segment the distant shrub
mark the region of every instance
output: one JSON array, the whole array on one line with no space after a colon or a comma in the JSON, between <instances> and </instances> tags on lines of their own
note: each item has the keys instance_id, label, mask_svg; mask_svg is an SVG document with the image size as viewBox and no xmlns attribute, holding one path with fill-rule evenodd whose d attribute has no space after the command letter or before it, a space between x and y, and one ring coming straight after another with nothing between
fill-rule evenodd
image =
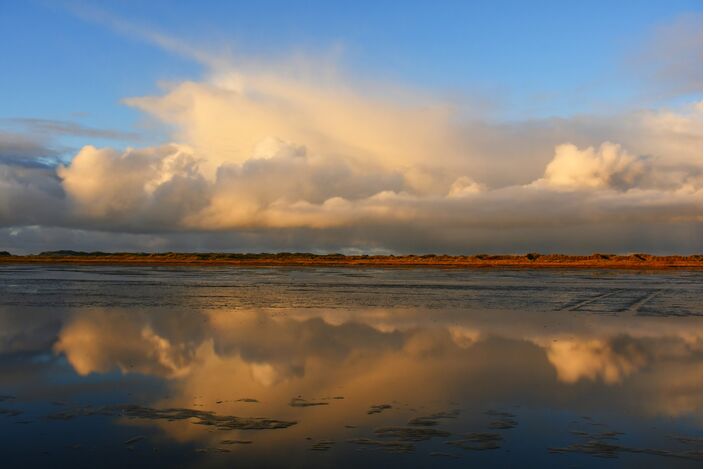
<instances>
[{"instance_id":1,"label":"distant shrub","mask_svg":"<svg viewBox=\"0 0 704 469\"><path fill-rule=\"evenodd\" d=\"M40 253L39 256L54 257L77 256L86 256L91 254L84 252L80 251L68 250L58 250L56 251L45 251Z\"/></svg>"},{"instance_id":2,"label":"distant shrub","mask_svg":"<svg viewBox=\"0 0 704 469\"><path fill-rule=\"evenodd\" d=\"M324 257L329 258L341 259L345 258L345 255L338 253L332 253L324 256Z\"/></svg>"},{"instance_id":3,"label":"distant shrub","mask_svg":"<svg viewBox=\"0 0 704 469\"><path fill-rule=\"evenodd\" d=\"M230 253L225 255L225 258L232 259L240 259L243 257L242 254L238 253Z\"/></svg>"},{"instance_id":4,"label":"distant shrub","mask_svg":"<svg viewBox=\"0 0 704 469\"><path fill-rule=\"evenodd\" d=\"M537 259L542 256L541 255L540 253L529 253L525 255L526 258L532 261Z\"/></svg>"}]
</instances>

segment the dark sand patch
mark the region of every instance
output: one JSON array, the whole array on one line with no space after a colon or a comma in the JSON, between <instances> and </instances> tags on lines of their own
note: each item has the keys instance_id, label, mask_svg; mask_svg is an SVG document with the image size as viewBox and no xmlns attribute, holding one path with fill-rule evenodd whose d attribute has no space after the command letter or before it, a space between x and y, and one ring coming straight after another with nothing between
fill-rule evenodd
<instances>
[{"instance_id":1,"label":"dark sand patch","mask_svg":"<svg viewBox=\"0 0 704 469\"><path fill-rule=\"evenodd\" d=\"M694 460L702 459L701 440L697 440L697 449L684 451L680 452L676 451L648 448L638 448L621 445L614 442L623 432L609 431L597 433L590 433L582 431L571 431L572 434L582 439L583 441L571 444L566 447L552 447L547 449L551 454L572 453L578 453L591 455L595 457L610 459L618 458L621 453L635 453Z\"/></svg>"},{"instance_id":2,"label":"dark sand patch","mask_svg":"<svg viewBox=\"0 0 704 469\"><path fill-rule=\"evenodd\" d=\"M329 402L317 401L309 401L304 399L299 396L299 397L292 398L290 402L289 401L289 406L294 407L307 407L318 406L329 405Z\"/></svg>"},{"instance_id":3,"label":"dark sand patch","mask_svg":"<svg viewBox=\"0 0 704 469\"><path fill-rule=\"evenodd\" d=\"M393 408L392 407L392 405L388 404L378 404L370 406L370 407L367 412L368 415L381 413L382 411Z\"/></svg>"},{"instance_id":4,"label":"dark sand patch","mask_svg":"<svg viewBox=\"0 0 704 469\"><path fill-rule=\"evenodd\" d=\"M389 453L410 453L416 448L412 443L404 441L385 440L381 440L366 438L357 438L348 440L347 441L354 444L375 447Z\"/></svg>"},{"instance_id":5,"label":"dark sand patch","mask_svg":"<svg viewBox=\"0 0 704 469\"><path fill-rule=\"evenodd\" d=\"M335 443L335 441L331 440L321 440L319 441L314 443L310 448L311 451L327 451L332 448Z\"/></svg>"},{"instance_id":6,"label":"dark sand patch","mask_svg":"<svg viewBox=\"0 0 704 469\"><path fill-rule=\"evenodd\" d=\"M497 433L485 432L477 432L471 433L464 434L462 439L446 441L446 444L467 450L488 450L500 448L500 444L503 439L501 435Z\"/></svg>"},{"instance_id":7,"label":"dark sand patch","mask_svg":"<svg viewBox=\"0 0 704 469\"><path fill-rule=\"evenodd\" d=\"M498 417L509 418L515 418L516 416L517 415L508 412L491 409L484 412L486 415Z\"/></svg>"},{"instance_id":8,"label":"dark sand patch","mask_svg":"<svg viewBox=\"0 0 704 469\"><path fill-rule=\"evenodd\" d=\"M49 415L48 419L59 420L69 420L76 417L97 415L171 421L193 419L193 424L212 426L220 430L229 430L238 429L255 430L278 429L287 428L298 423L294 421L286 421L267 418L247 418L234 416L218 415L213 412L181 408L156 409L134 405L125 404L97 407L85 406Z\"/></svg>"},{"instance_id":9,"label":"dark sand patch","mask_svg":"<svg viewBox=\"0 0 704 469\"><path fill-rule=\"evenodd\" d=\"M125 446L126 445L131 445L140 441L144 440L147 437L143 436L136 436L124 441Z\"/></svg>"},{"instance_id":10,"label":"dark sand patch","mask_svg":"<svg viewBox=\"0 0 704 469\"><path fill-rule=\"evenodd\" d=\"M429 453L430 456L439 457L443 457L455 459L459 459L461 457L459 456L451 453L441 452L433 452Z\"/></svg>"},{"instance_id":11,"label":"dark sand patch","mask_svg":"<svg viewBox=\"0 0 704 469\"><path fill-rule=\"evenodd\" d=\"M518 425L518 421L508 418L503 418L490 422L488 426L492 429L510 429L514 428Z\"/></svg>"},{"instance_id":12,"label":"dark sand patch","mask_svg":"<svg viewBox=\"0 0 704 469\"><path fill-rule=\"evenodd\" d=\"M400 441L424 441L436 437L447 437L451 435L451 433L446 431L432 428L404 427L400 426L388 426L375 429L374 433L381 437L392 437Z\"/></svg>"},{"instance_id":13,"label":"dark sand patch","mask_svg":"<svg viewBox=\"0 0 704 469\"><path fill-rule=\"evenodd\" d=\"M669 437L683 444L696 446L701 447L703 442L702 438L691 437L678 435L674 435L674 436Z\"/></svg>"},{"instance_id":14,"label":"dark sand patch","mask_svg":"<svg viewBox=\"0 0 704 469\"><path fill-rule=\"evenodd\" d=\"M439 412L430 415L419 417L413 418L408 421L408 425L423 426L434 426L439 424L438 420L443 419L454 419L458 417L460 413L460 409L453 409L455 410Z\"/></svg>"},{"instance_id":15,"label":"dark sand patch","mask_svg":"<svg viewBox=\"0 0 704 469\"><path fill-rule=\"evenodd\" d=\"M240 444L244 444L244 445L248 444L252 444L254 442L251 440L235 440L227 439L221 441L220 444L231 445Z\"/></svg>"}]
</instances>

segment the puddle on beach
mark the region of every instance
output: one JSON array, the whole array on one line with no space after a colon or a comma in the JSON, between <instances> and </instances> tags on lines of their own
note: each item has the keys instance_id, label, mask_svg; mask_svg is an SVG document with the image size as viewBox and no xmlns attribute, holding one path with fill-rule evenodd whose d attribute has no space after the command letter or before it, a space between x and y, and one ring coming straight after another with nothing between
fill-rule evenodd
<instances>
[{"instance_id":1,"label":"puddle on beach","mask_svg":"<svg viewBox=\"0 0 704 469\"><path fill-rule=\"evenodd\" d=\"M151 467L160 464L172 467L300 467L413 466L702 467L702 274L696 271L348 269L1 266L0 271L0 421L4 465L8 467Z\"/></svg>"}]
</instances>

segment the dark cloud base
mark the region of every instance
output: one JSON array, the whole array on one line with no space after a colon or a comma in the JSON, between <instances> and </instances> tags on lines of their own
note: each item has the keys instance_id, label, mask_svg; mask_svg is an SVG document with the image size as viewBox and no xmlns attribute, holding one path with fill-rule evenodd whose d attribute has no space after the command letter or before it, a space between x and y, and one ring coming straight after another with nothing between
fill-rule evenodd
<instances>
[{"instance_id":1,"label":"dark cloud base","mask_svg":"<svg viewBox=\"0 0 704 469\"><path fill-rule=\"evenodd\" d=\"M685 255L702 253L702 228L699 222L668 224L667 229L657 224L634 224L586 225L552 228L518 228L503 230L488 229L428 230L407 225L316 230L309 228L228 232L188 232L141 234L104 232L54 227L16 227L0 228L0 251L7 251L17 254L28 254L51 250L64 250L120 252L283 252L411 254L431 253L455 255L489 253L521 253L532 252L574 254L647 252L658 255L677 254Z\"/></svg>"}]
</instances>

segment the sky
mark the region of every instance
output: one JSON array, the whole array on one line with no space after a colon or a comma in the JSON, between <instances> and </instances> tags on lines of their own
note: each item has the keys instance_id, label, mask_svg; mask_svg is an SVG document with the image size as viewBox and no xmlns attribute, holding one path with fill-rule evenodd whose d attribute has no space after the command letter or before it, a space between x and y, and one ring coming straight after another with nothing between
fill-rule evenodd
<instances>
[{"instance_id":1,"label":"sky","mask_svg":"<svg viewBox=\"0 0 704 469\"><path fill-rule=\"evenodd\" d=\"M0 231L0 250L23 253L60 249L123 251L297 251L363 253L605 252L700 253L702 244L702 10L698 1L478 2L181 2L62 2L0 1Z\"/></svg>"}]
</instances>

